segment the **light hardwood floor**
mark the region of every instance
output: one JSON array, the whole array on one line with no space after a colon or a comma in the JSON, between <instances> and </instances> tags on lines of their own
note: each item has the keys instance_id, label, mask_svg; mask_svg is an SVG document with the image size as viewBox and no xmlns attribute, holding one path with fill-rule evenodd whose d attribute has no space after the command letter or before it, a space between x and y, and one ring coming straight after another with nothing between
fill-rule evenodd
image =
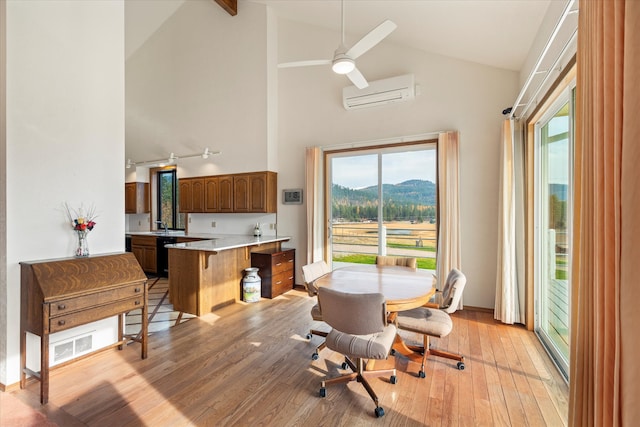
<instances>
[{"instance_id":1,"label":"light hardwood floor","mask_svg":"<svg viewBox=\"0 0 640 427\"><path fill-rule=\"evenodd\" d=\"M374 405L360 384L339 385L328 388L326 399L318 397L320 382L325 375L339 375L342 357L325 348L318 361L309 358L320 338L315 336L310 342L304 337L311 326L323 326L312 321L309 312L314 302L304 291L293 290L280 297L251 304L236 304L150 336L148 360L141 360L137 342L128 346L123 351L111 350L52 371L49 404L41 407L38 402L39 382L30 382L25 390L14 390L12 394L45 414L60 426L148 426L269 425L339 426L378 425L559 426L566 425L568 389L534 335L521 327L503 325L494 321L489 313L466 310L453 314L454 330L446 339L432 341L435 347L462 352L466 357L466 369L458 372L453 361L433 357L427 364L425 380L415 376L420 367L398 355L376 364L380 367L395 366L398 370L398 383L393 386L385 376L371 380L386 414L383 418L375 419Z\"/></svg>"}]
</instances>

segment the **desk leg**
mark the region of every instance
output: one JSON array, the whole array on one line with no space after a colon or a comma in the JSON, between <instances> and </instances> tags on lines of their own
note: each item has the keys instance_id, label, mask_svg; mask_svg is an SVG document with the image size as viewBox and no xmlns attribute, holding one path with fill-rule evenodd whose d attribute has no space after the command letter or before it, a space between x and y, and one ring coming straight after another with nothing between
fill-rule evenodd
<instances>
[{"instance_id":1,"label":"desk leg","mask_svg":"<svg viewBox=\"0 0 640 427\"><path fill-rule=\"evenodd\" d=\"M123 337L124 333L123 332L125 319L125 315L123 314L119 314L118 317L118 341L122 343L123 341ZM118 350L123 350L123 344L119 344L121 345L118 345Z\"/></svg>"},{"instance_id":2,"label":"desk leg","mask_svg":"<svg viewBox=\"0 0 640 427\"><path fill-rule=\"evenodd\" d=\"M49 334L45 332L42 334L41 341L41 356L40 379L40 400L42 405L48 403L49 385Z\"/></svg>"},{"instance_id":3,"label":"desk leg","mask_svg":"<svg viewBox=\"0 0 640 427\"><path fill-rule=\"evenodd\" d=\"M144 292L142 312L142 318L141 341L141 358L146 360L147 356L147 346L148 324L148 287L145 282L144 288Z\"/></svg>"},{"instance_id":4,"label":"desk leg","mask_svg":"<svg viewBox=\"0 0 640 427\"><path fill-rule=\"evenodd\" d=\"M20 337L20 350L21 354L20 363L20 388L23 389L26 387L26 331L22 330Z\"/></svg>"}]
</instances>

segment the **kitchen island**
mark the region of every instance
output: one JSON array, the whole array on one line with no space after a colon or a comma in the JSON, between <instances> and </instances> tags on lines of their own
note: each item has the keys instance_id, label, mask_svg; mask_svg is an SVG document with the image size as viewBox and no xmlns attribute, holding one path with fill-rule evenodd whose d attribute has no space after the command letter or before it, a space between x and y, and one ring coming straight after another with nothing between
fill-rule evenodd
<instances>
[{"instance_id":1,"label":"kitchen island","mask_svg":"<svg viewBox=\"0 0 640 427\"><path fill-rule=\"evenodd\" d=\"M236 235L218 235L212 239L166 245L169 251L169 298L175 310L192 314L198 316L208 313L222 306L240 301L243 275L244 269L251 266L251 251L256 250L281 249L281 243L290 239L290 237L270 236L259 237Z\"/></svg>"}]
</instances>

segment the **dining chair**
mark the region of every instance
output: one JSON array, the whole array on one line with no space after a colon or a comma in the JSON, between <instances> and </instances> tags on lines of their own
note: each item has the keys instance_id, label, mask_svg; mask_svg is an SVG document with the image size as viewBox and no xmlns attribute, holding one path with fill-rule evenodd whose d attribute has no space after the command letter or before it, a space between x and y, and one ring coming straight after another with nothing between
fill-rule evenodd
<instances>
[{"instance_id":1,"label":"dining chair","mask_svg":"<svg viewBox=\"0 0 640 427\"><path fill-rule=\"evenodd\" d=\"M456 311L466 284L466 277L460 270L453 268L449 274L442 290L441 303L435 308L421 307L406 311L398 312L396 322L399 329L417 333L423 336L423 346L407 345L410 349L423 355L420 370L418 376L425 379L425 366L426 360L429 355L444 357L458 361L457 366L458 370L464 370L464 356L458 354L430 348L430 337L441 338L446 337L452 330L453 324L449 314Z\"/></svg>"},{"instance_id":2,"label":"dining chair","mask_svg":"<svg viewBox=\"0 0 640 427\"><path fill-rule=\"evenodd\" d=\"M379 404L378 398L367 378L373 376L390 374L390 384L397 384L396 369L374 370L365 370L365 359L372 360L387 359L397 331L395 325L387 323L387 316L385 299L384 295L377 293L354 294L341 292L325 287L319 287L318 292L318 297L324 320L332 328L326 339L327 347L346 356L342 368L350 367L353 372L321 381L320 397L326 397L326 386L335 384L356 381L362 384L376 405L375 412L376 417L384 416L384 410Z\"/></svg>"},{"instance_id":3,"label":"dining chair","mask_svg":"<svg viewBox=\"0 0 640 427\"><path fill-rule=\"evenodd\" d=\"M305 284L309 296L316 297L318 292L314 283L317 279L330 272L331 270L327 263L323 261L318 261L302 267ZM311 315L314 321L324 321L318 304L315 304L311 310ZM323 337L326 337L328 333L320 330L311 329L305 338L310 339L315 335ZM312 360L317 360L319 356L319 352L326 346L324 341L318 345L318 346L312 355Z\"/></svg>"},{"instance_id":4,"label":"dining chair","mask_svg":"<svg viewBox=\"0 0 640 427\"><path fill-rule=\"evenodd\" d=\"M386 256L382 256L378 255L376 258L376 264L380 265L401 266L410 268L415 269L417 268L417 262L416 258L410 257Z\"/></svg>"}]
</instances>

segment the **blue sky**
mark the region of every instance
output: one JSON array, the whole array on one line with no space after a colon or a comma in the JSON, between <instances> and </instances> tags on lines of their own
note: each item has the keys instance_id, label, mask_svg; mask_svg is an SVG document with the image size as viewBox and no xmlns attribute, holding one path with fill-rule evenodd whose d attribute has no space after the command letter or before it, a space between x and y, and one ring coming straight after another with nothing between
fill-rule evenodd
<instances>
[{"instance_id":1,"label":"blue sky","mask_svg":"<svg viewBox=\"0 0 640 427\"><path fill-rule=\"evenodd\" d=\"M436 161L436 152L434 148L428 150L414 151L398 153L386 153L382 154L383 162L383 183L390 184L395 184L412 179L430 180L435 183ZM332 160L332 167L333 183L350 188L361 188L377 184L377 154L367 154L344 157L337 157Z\"/></svg>"}]
</instances>

